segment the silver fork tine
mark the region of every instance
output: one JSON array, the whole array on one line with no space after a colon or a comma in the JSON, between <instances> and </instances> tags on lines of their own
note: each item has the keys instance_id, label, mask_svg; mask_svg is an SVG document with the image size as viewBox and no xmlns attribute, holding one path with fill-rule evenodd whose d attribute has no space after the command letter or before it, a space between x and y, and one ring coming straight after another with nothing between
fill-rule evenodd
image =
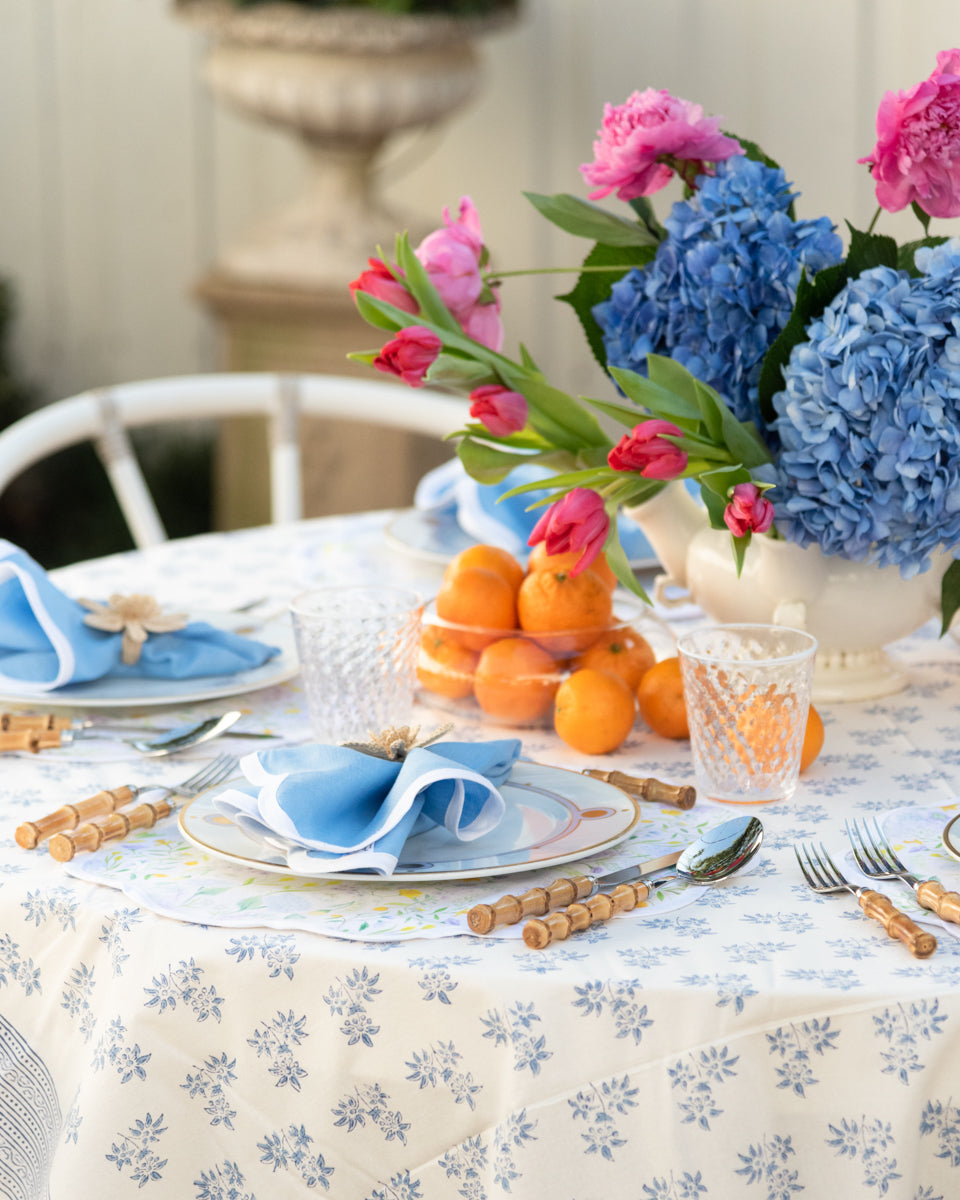
<instances>
[{"instance_id":1,"label":"silver fork tine","mask_svg":"<svg viewBox=\"0 0 960 1200\"><path fill-rule=\"evenodd\" d=\"M861 865L864 874L874 878L900 881L912 888L920 905L933 912L942 919L960 924L960 893L946 890L938 880L932 878L921 880L903 863L884 834L875 817L872 847L876 855L876 866L869 869Z\"/></svg>"},{"instance_id":2,"label":"silver fork tine","mask_svg":"<svg viewBox=\"0 0 960 1200\"><path fill-rule=\"evenodd\" d=\"M868 876L877 875L881 865L871 854L871 849L876 849L869 845L865 831L861 829L858 821L854 819L852 830L849 822L844 822L855 860L861 871Z\"/></svg>"},{"instance_id":3,"label":"silver fork tine","mask_svg":"<svg viewBox=\"0 0 960 1200\"><path fill-rule=\"evenodd\" d=\"M818 847L811 843L800 847L795 845L795 852L803 877L812 890L821 895L847 891L855 895L864 914L878 921L890 937L900 939L915 957L924 958L933 953L937 945L936 937L918 926L905 914L899 911L885 895L871 889L854 886L841 873L822 843Z\"/></svg>"}]
</instances>

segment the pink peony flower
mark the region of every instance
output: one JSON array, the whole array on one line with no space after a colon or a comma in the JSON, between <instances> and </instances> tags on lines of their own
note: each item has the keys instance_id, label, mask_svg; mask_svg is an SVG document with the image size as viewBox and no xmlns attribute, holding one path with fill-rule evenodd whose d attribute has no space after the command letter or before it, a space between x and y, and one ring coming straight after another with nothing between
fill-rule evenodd
<instances>
[{"instance_id":1,"label":"pink peony flower","mask_svg":"<svg viewBox=\"0 0 960 1200\"><path fill-rule=\"evenodd\" d=\"M364 270L357 279L348 284L352 293L360 291L387 302L411 314L419 313L419 305L402 282L396 279L384 262L380 259L371 257L368 261L368 269Z\"/></svg>"},{"instance_id":2,"label":"pink peony flower","mask_svg":"<svg viewBox=\"0 0 960 1200\"><path fill-rule=\"evenodd\" d=\"M441 339L428 328L421 326L410 326L399 330L393 340L384 345L372 365L378 370L399 376L409 386L418 387L423 385L424 376L439 354L442 347Z\"/></svg>"},{"instance_id":3,"label":"pink peony flower","mask_svg":"<svg viewBox=\"0 0 960 1200\"><path fill-rule=\"evenodd\" d=\"M760 489L754 483L740 483L733 488L730 501L724 512L724 520L734 537L744 537L748 532L764 533L771 527L774 517L774 505L764 497Z\"/></svg>"},{"instance_id":4,"label":"pink peony flower","mask_svg":"<svg viewBox=\"0 0 960 1200\"><path fill-rule=\"evenodd\" d=\"M602 497L591 489L575 488L547 509L537 522L528 540L530 547L544 541L548 555L579 551L581 555L569 573L575 576L587 569L603 549L609 525Z\"/></svg>"},{"instance_id":5,"label":"pink peony flower","mask_svg":"<svg viewBox=\"0 0 960 1200\"><path fill-rule=\"evenodd\" d=\"M930 77L905 92L887 91L881 100L876 119L877 143L869 156L858 161L869 165L873 176L878 204L888 211L899 211L914 201L930 216L946 218L960 216L960 50L952 49L938 54L936 68Z\"/></svg>"},{"instance_id":6,"label":"pink peony flower","mask_svg":"<svg viewBox=\"0 0 960 1200\"><path fill-rule=\"evenodd\" d=\"M667 91L651 89L635 92L621 106L605 105L602 125L594 145L594 161L579 168L585 180L597 189L589 194L591 199L603 198L615 190L620 199L626 201L658 191L668 183L679 163L690 164L682 173L688 182L705 170L704 163L714 163L744 152L738 141L719 132L720 117L704 117L702 107L672 96Z\"/></svg>"},{"instance_id":7,"label":"pink peony flower","mask_svg":"<svg viewBox=\"0 0 960 1200\"><path fill-rule=\"evenodd\" d=\"M616 446L608 454L608 465L615 471L638 471L645 478L662 480L673 479L686 469L688 455L661 435L682 436L682 431L675 425L662 419L652 419L635 426L631 433L623 436Z\"/></svg>"},{"instance_id":8,"label":"pink peony flower","mask_svg":"<svg viewBox=\"0 0 960 1200\"><path fill-rule=\"evenodd\" d=\"M494 436L505 437L520 430L526 425L528 414L528 404L524 396L497 384L479 386L470 393L470 416L482 422Z\"/></svg>"},{"instance_id":9,"label":"pink peony flower","mask_svg":"<svg viewBox=\"0 0 960 1200\"><path fill-rule=\"evenodd\" d=\"M444 303L470 337L497 352L503 347L503 328L499 317L500 303L499 295L483 301L484 283L480 268L484 247L478 213L470 197L464 195L461 199L457 220L452 220L448 207L443 210L444 228L435 231L424 238L415 252Z\"/></svg>"}]
</instances>

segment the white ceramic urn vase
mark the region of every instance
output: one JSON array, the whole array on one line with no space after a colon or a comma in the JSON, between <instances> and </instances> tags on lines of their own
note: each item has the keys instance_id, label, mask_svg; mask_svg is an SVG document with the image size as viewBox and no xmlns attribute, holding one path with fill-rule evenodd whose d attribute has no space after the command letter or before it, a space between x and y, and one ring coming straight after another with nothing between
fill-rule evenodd
<instances>
[{"instance_id":1,"label":"white ceramic urn vase","mask_svg":"<svg viewBox=\"0 0 960 1200\"><path fill-rule=\"evenodd\" d=\"M649 502L628 511L646 535L666 573L657 579L656 598L670 604L669 588L680 587L711 617L720 623L775 623L805 630L818 639L813 698L823 702L865 700L895 693L908 685L905 675L883 648L913 632L940 613L941 579L952 558L944 553L935 557L932 569L907 581L895 569L824 555L817 549L763 536L753 537L741 574L738 578L727 532L710 528L705 510L680 483L670 483Z\"/></svg>"}]
</instances>

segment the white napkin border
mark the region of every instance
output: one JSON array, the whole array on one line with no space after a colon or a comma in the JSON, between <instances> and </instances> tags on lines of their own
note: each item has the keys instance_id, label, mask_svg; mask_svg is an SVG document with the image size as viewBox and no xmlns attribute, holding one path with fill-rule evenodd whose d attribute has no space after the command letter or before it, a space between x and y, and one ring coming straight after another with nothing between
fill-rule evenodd
<instances>
[{"instance_id":1,"label":"white napkin border","mask_svg":"<svg viewBox=\"0 0 960 1200\"><path fill-rule=\"evenodd\" d=\"M59 668L53 682L40 683L16 679L6 674L0 668L0 681L14 685L19 692L32 695L39 695L60 687L71 680L77 664L72 646L57 624L53 621L41 598L35 579L11 559L12 554L18 552L18 548L6 539L0 539L0 586L15 579L19 581L39 623L49 639L58 659Z\"/></svg>"}]
</instances>

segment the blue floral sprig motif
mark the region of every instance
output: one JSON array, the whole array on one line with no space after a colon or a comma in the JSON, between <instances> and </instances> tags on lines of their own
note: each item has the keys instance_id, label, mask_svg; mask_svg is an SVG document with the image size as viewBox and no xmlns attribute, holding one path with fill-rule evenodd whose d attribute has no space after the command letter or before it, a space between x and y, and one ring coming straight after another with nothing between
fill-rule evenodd
<instances>
[{"instance_id":1,"label":"blue floral sprig motif","mask_svg":"<svg viewBox=\"0 0 960 1200\"><path fill-rule=\"evenodd\" d=\"M405 1063L411 1072L406 1079L417 1084L421 1090L428 1086L436 1088L442 1084L450 1091L457 1104L465 1103L472 1110L475 1106L474 1096L482 1090L482 1085L475 1083L472 1073L463 1071L457 1066L463 1057L452 1042L445 1043L440 1041L419 1052L413 1052L412 1060Z\"/></svg>"},{"instance_id":2,"label":"blue floral sprig motif","mask_svg":"<svg viewBox=\"0 0 960 1200\"><path fill-rule=\"evenodd\" d=\"M244 933L231 939L227 954L236 957L236 962L240 963L249 957L252 961L258 952L269 968L269 979L277 978L282 974L292 981L294 977L294 968L300 956L295 947L293 934L271 933Z\"/></svg>"},{"instance_id":3,"label":"blue floral sprig motif","mask_svg":"<svg viewBox=\"0 0 960 1200\"><path fill-rule=\"evenodd\" d=\"M525 1108L511 1115L494 1129L492 1137L494 1152L493 1172L495 1183L505 1192L510 1192L512 1183L522 1175L517 1166L516 1159L517 1150L525 1148L528 1142L536 1140L534 1132L538 1122L528 1119Z\"/></svg>"},{"instance_id":4,"label":"blue floral sprig motif","mask_svg":"<svg viewBox=\"0 0 960 1200\"><path fill-rule=\"evenodd\" d=\"M638 980L602 981L596 980L574 989L578 998L571 1002L573 1007L582 1009L581 1016L600 1015L609 1010L617 1031L616 1038L632 1037L635 1045L640 1045L644 1031L655 1023L647 1015L647 1006L636 999L641 986Z\"/></svg>"},{"instance_id":5,"label":"blue floral sprig motif","mask_svg":"<svg viewBox=\"0 0 960 1200\"><path fill-rule=\"evenodd\" d=\"M75 915L78 904L76 897L70 889L63 887L56 888L27 893L27 899L20 904L27 912L26 921L32 921L37 927L49 920L55 920L60 924L61 930L65 932L69 929L76 930Z\"/></svg>"},{"instance_id":6,"label":"blue floral sprig motif","mask_svg":"<svg viewBox=\"0 0 960 1200\"><path fill-rule=\"evenodd\" d=\"M779 1055L783 1065L774 1069L779 1080L777 1088L790 1088L797 1097L805 1098L805 1089L820 1082L814 1075L811 1063L811 1054L823 1056L827 1050L836 1050L840 1031L830 1028L831 1018L820 1019L815 1018L798 1025L792 1023L786 1027L779 1027L774 1034L766 1034L770 1054Z\"/></svg>"},{"instance_id":7,"label":"blue floral sprig motif","mask_svg":"<svg viewBox=\"0 0 960 1200\"><path fill-rule=\"evenodd\" d=\"M843 991L849 991L860 986L862 980L854 971L844 968L823 969L809 968L797 968L785 971L785 977L802 982L816 982L827 988ZM821 902L823 898L819 897L804 885L797 885L796 896L812 896ZM857 911L852 913L854 918L861 918L862 914Z\"/></svg>"},{"instance_id":8,"label":"blue floral sprig motif","mask_svg":"<svg viewBox=\"0 0 960 1200\"><path fill-rule=\"evenodd\" d=\"M540 1023L540 1018L536 1013L533 1005L516 1002L504 1012L500 1010L488 1010L487 1016L479 1018L485 1029L482 1037L493 1040L495 1046L512 1046L515 1070L529 1069L533 1075L539 1074L542 1063L552 1057L553 1052L546 1049L545 1035L538 1036L534 1026Z\"/></svg>"},{"instance_id":9,"label":"blue floral sprig motif","mask_svg":"<svg viewBox=\"0 0 960 1200\"><path fill-rule=\"evenodd\" d=\"M347 1132L353 1132L356 1128L365 1126L368 1120L381 1131L387 1141L397 1140L406 1145L406 1132L411 1126L403 1121L401 1112L389 1108L389 1097L378 1084L356 1086L351 1093L347 1093L331 1111L336 1118L334 1126L346 1128Z\"/></svg>"},{"instance_id":10,"label":"blue floral sprig motif","mask_svg":"<svg viewBox=\"0 0 960 1200\"><path fill-rule=\"evenodd\" d=\"M468 1200L486 1200L487 1193L483 1183L483 1176L486 1166L488 1151L481 1134L469 1139L445 1153L438 1161L448 1178L455 1178L459 1183L458 1192Z\"/></svg>"},{"instance_id":11,"label":"blue floral sprig motif","mask_svg":"<svg viewBox=\"0 0 960 1200\"><path fill-rule=\"evenodd\" d=\"M34 966L33 960L23 958L18 944L7 933L0 935L0 987L12 982L19 984L24 990L25 995L29 996L36 992L41 992L40 969Z\"/></svg>"},{"instance_id":12,"label":"blue floral sprig motif","mask_svg":"<svg viewBox=\"0 0 960 1200\"><path fill-rule=\"evenodd\" d=\"M270 1062L269 1073L274 1076L276 1087L290 1086L293 1090L301 1091L301 1079L309 1074L294 1057L294 1051L308 1035L303 1028L306 1021L306 1015L297 1018L291 1009L285 1013L278 1011L277 1015L270 1023L262 1022L252 1038L247 1038L247 1043L255 1049L258 1057L266 1058Z\"/></svg>"},{"instance_id":13,"label":"blue floral sprig motif","mask_svg":"<svg viewBox=\"0 0 960 1200\"><path fill-rule=\"evenodd\" d=\"M930 1100L926 1105L921 1115L919 1130L922 1135L932 1135L936 1137L938 1148L935 1152L936 1157L947 1159L952 1167L960 1167L960 1109L948 1101Z\"/></svg>"},{"instance_id":14,"label":"blue floral sprig motif","mask_svg":"<svg viewBox=\"0 0 960 1200\"><path fill-rule=\"evenodd\" d=\"M795 345L784 373L784 389L773 398L777 417L773 424L783 444L773 493L777 529L791 541L853 560L898 566L904 579L930 567L930 556L939 546L948 549L960 542L960 239L916 252L919 279L888 267L872 267L848 283L807 330L808 341Z\"/></svg>"},{"instance_id":15,"label":"blue floral sprig motif","mask_svg":"<svg viewBox=\"0 0 960 1200\"><path fill-rule=\"evenodd\" d=\"M757 994L756 988L749 982L748 976L741 974L713 975L694 975L683 977L680 981L682 985L697 988L715 987L717 994L716 1007L726 1007L731 1006L736 1014L740 1015L744 1010L746 999Z\"/></svg>"},{"instance_id":16,"label":"blue floral sprig motif","mask_svg":"<svg viewBox=\"0 0 960 1200\"><path fill-rule=\"evenodd\" d=\"M626 1145L627 1141L616 1124L616 1114L623 1116L638 1105L639 1088L631 1086L629 1076L625 1075L622 1079L612 1078L586 1091L581 1091L567 1103L571 1106L573 1120L583 1119L587 1125L586 1131L579 1135L587 1144L586 1154L598 1154L609 1162L614 1160L614 1151Z\"/></svg>"},{"instance_id":17,"label":"blue floral sprig motif","mask_svg":"<svg viewBox=\"0 0 960 1200\"><path fill-rule=\"evenodd\" d=\"M709 1191L702 1181L702 1172L698 1171L694 1174L685 1171L678 1179L673 1173L661 1179L654 1177L649 1184L643 1184L642 1194L647 1200L695 1200Z\"/></svg>"},{"instance_id":18,"label":"blue floral sprig motif","mask_svg":"<svg viewBox=\"0 0 960 1200\"><path fill-rule=\"evenodd\" d=\"M130 1045L125 1042L126 1028L119 1017L115 1017L110 1023L107 1029L98 1041L92 1060L93 1070L106 1069L107 1066L113 1066L121 1077L121 1083L126 1084L135 1078L141 1081L146 1081L145 1067L152 1057L152 1053L141 1053L139 1043Z\"/></svg>"},{"instance_id":19,"label":"blue floral sprig motif","mask_svg":"<svg viewBox=\"0 0 960 1200\"><path fill-rule=\"evenodd\" d=\"M827 218L795 221L786 213L795 197L782 171L739 155L717 165L715 177L698 177L696 193L689 199L675 204L664 223L667 233L650 265L632 270L613 286L609 299L592 310L602 331L609 365L645 374L647 353L669 355L726 397L738 419L760 421L757 400L763 357L791 315L801 271L811 274L842 259L842 242Z\"/></svg>"},{"instance_id":20,"label":"blue floral sprig motif","mask_svg":"<svg viewBox=\"0 0 960 1200\"><path fill-rule=\"evenodd\" d=\"M255 1194L243 1190L245 1185L245 1178L237 1163L224 1160L221 1165L215 1165L209 1172L203 1171L199 1179L193 1181L197 1191L195 1200L256 1200Z\"/></svg>"},{"instance_id":21,"label":"blue floral sprig motif","mask_svg":"<svg viewBox=\"0 0 960 1200\"><path fill-rule=\"evenodd\" d=\"M270 1164L274 1172L282 1169L292 1172L298 1172L307 1188L321 1187L328 1191L335 1168L327 1165L322 1152L311 1153L309 1148L314 1139L302 1125L291 1124L284 1130L265 1135L265 1141L256 1143L262 1153L261 1162Z\"/></svg>"},{"instance_id":22,"label":"blue floral sprig motif","mask_svg":"<svg viewBox=\"0 0 960 1200\"><path fill-rule=\"evenodd\" d=\"M738 1153L738 1157L745 1165L741 1168L736 1169L736 1173L745 1177L748 1184L759 1183L767 1188L767 1200L789 1200L794 1193L805 1190L799 1179L799 1172L791 1170L788 1164L795 1153L790 1137L775 1136L769 1138L765 1137L759 1145L750 1145L746 1154Z\"/></svg>"},{"instance_id":23,"label":"blue floral sprig motif","mask_svg":"<svg viewBox=\"0 0 960 1200\"><path fill-rule=\"evenodd\" d=\"M375 1024L366 1010L366 1004L370 1003L383 991L377 985L379 981L379 973L370 974L366 967L350 971L346 979L337 979L323 998L332 1016L345 1016L339 1030L348 1038L348 1045L362 1044L368 1047L373 1047L373 1037L380 1032L380 1026Z\"/></svg>"},{"instance_id":24,"label":"blue floral sprig motif","mask_svg":"<svg viewBox=\"0 0 960 1200\"><path fill-rule=\"evenodd\" d=\"M202 1022L212 1016L219 1022L222 1016L221 1006L224 1001L213 986L203 987L200 982L204 971L192 958L188 961L182 959L177 967L168 967L168 972L152 977L153 986L142 989L149 998L143 1006L158 1008L160 1013L175 1010L179 1001L192 1011L197 1021Z\"/></svg>"},{"instance_id":25,"label":"blue floral sprig motif","mask_svg":"<svg viewBox=\"0 0 960 1200\"><path fill-rule=\"evenodd\" d=\"M881 1059L885 1064L881 1071L886 1074L895 1074L902 1084L909 1085L912 1073L922 1071L926 1065L919 1060L918 1047L920 1041L932 1041L933 1036L943 1032L941 1026L948 1020L948 1014L939 1012L939 1001L921 1001L908 1004L901 1003L873 1018L876 1036L887 1040L890 1049L881 1052Z\"/></svg>"},{"instance_id":26,"label":"blue floral sprig motif","mask_svg":"<svg viewBox=\"0 0 960 1200\"><path fill-rule=\"evenodd\" d=\"M155 1145L166 1131L166 1127L162 1126L163 1114L154 1119L149 1112L141 1119L137 1119L134 1125L129 1127L127 1134L117 1134L119 1140L112 1144L110 1153L104 1156L108 1162L113 1162L119 1173L129 1168L129 1178L142 1187L149 1183L160 1180L167 1160L159 1157Z\"/></svg>"},{"instance_id":27,"label":"blue floral sprig motif","mask_svg":"<svg viewBox=\"0 0 960 1200\"><path fill-rule=\"evenodd\" d=\"M124 948L123 935L129 933L135 925L143 920L142 911L136 908L123 908L115 913L102 924L99 941L105 945L110 958L112 970L115 977L122 975L123 964L129 957Z\"/></svg>"},{"instance_id":28,"label":"blue floral sprig motif","mask_svg":"<svg viewBox=\"0 0 960 1200\"><path fill-rule=\"evenodd\" d=\"M862 1116L860 1120L843 1118L839 1126L831 1124L827 1127L834 1136L826 1139L826 1144L835 1148L838 1156L858 1159L862 1162L864 1187L876 1187L880 1195L886 1194L892 1181L902 1177L896 1170L898 1160L886 1153L894 1144L890 1123Z\"/></svg>"},{"instance_id":29,"label":"blue floral sprig motif","mask_svg":"<svg viewBox=\"0 0 960 1200\"><path fill-rule=\"evenodd\" d=\"M64 1144L72 1143L76 1145L78 1142L79 1132L83 1119L75 1102L68 1111L64 1119L62 1134Z\"/></svg>"},{"instance_id":30,"label":"blue floral sprig motif","mask_svg":"<svg viewBox=\"0 0 960 1200\"><path fill-rule=\"evenodd\" d=\"M421 1190L421 1181L417 1179L411 1179L409 1170L404 1170L391 1177L389 1183L380 1188L374 1190L365 1200L423 1200Z\"/></svg>"},{"instance_id":31,"label":"blue floral sprig motif","mask_svg":"<svg viewBox=\"0 0 960 1200\"><path fill-rule=\"evenodd\" d=\"M96 1022L90 1003L89 997L95 985L93 968L89 968L82 962L69 972L65 986L61 994L61 1006L73 1020L79 1019L79 1029L85 1042L90 1041Z\"/></svg>"},{"instance_id":32,"label":"blue floral sprig motif","mask_svg":"<svg viewBox=\"0 0 960 1200\"><path fill-rule=\"evenodd\" d=\"M710 1130L710 1120L719 1117L725 1111L718 1106L714 1098L713 1087L722 1084L738 1074L733 1068L739 1062L739 1056L730 1057L728 1047L714 1047L689 1054L686 1060L678 1059L674 1067L667 1070L672 1087L681 1089L677 1103L684 1123L693 1124L706 1131Z\"/></svg>"},{"instance_id":33,"label":"blue floral sprig motif","mask_svg":"<svg viewBox=\"0 0 960 1200\"><path fill-rule=\"evenodd\" d=\"M204 1106L204 1110L210 1117L210 1125L215 1126L222 1125L226 1128L233 1130L232 1120L236 1115L236 1110L230 1106L230 1100L226 1090L237 1077L233 1069L236 1064L236 1058L228 1059L227 1052L207 1058L202 1067L194 1067L194 1073L188 1073L185 1082L179 1086L192 1098L201 1098L207 1102Z\"/></svg>"}]
</instances>

